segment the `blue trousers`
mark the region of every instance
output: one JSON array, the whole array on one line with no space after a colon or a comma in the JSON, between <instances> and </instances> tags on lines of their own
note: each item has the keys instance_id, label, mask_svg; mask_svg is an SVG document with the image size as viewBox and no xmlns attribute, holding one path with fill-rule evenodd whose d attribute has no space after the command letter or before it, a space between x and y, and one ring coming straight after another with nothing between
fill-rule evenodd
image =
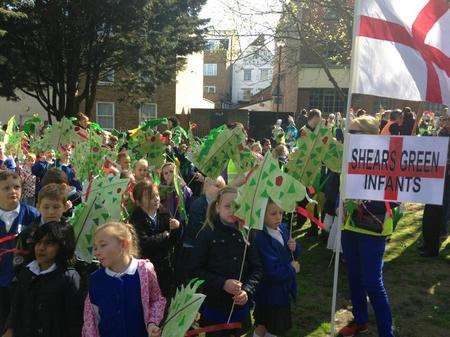
<instances>
[{"instance_id":1,"label":"blue trousers","mask_svg":"<svg viewBox=\"0 0 450 337\"><path fill-rule=\"evenodd\" d=\"M383 257L385 249L386 239L382 237L361 234L349 231L342 231L342 247L348 270L348 278L353 309L353 313L356 323L361 325L368 322L368 314L367 297L368 295L376 316L379 337L393 337L392 320L391 311L386 290L385 290L382 271L383 267Z\"/></svg>"}]
</instances>

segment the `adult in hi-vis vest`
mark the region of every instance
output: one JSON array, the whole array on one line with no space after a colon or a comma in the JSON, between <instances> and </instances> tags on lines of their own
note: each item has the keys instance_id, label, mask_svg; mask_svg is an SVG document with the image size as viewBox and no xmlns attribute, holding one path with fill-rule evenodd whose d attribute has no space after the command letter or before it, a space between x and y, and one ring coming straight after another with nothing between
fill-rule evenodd
<instances>
[{"instance_id":1,"label":"adult in hi-vis vest","mask_svg":"<svg viewBox=\"0 0 450 337\"><path fill-rule=\"evenodd\" d=\"M355 321L341 329L339 336L351 336L368 331L368 310L367 295L375 312L379 336L386 337L394 337L392 325L392 316L388 298L383 279L383 259L387 237L393 233L393 218L389 216L391 205L382 201L355 200L351 202L356 206L352 211L348 208L346 220L343 227L341 240L343 255L347 263L348 279ZM362 116L353 120L349 127L349 134L378 134L379 122L372 116Z\"/></svg>"},{"instance_id":2,"label":"adult in hi-vis vest","mask_svg":"<svg viewBox=\"0 0 450 337\"><path fill-rule=\"evenodd\" d=\"M399 135L401 134L401 130L400 126L402 125L403 115L402 110L398 109L394 110L393 109L390 113L389 120L380 133L382 135Z\"/></svg>"}]
</instances>

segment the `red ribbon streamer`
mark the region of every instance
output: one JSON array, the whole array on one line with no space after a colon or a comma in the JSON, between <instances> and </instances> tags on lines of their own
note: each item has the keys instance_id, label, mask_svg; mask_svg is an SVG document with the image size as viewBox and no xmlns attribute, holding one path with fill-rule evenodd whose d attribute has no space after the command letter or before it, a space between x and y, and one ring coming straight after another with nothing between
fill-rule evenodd
<instances>
[{"instance_id":1,"label":"red ribbon streamer","mask_svg":"<svg viewBox=\"0 0 450 337\"><path fill-rule=\"evenodd\" d=\"M226 330L240 329L242 325L241 323L226 323L224 324L220 324L204 327L198 329L190 330L185 334L185 337L189 337L196 336L202 333L208 333Z\"/></svg>"},{"instance_id":2,"label":"red ribbon streamer","mask_svg":"<svg viewBox=\"0 0 450 337\"><path fill-rule=\"evenodd\" d=\"M324 230L325 228L325 226L319 219L315 218L313 214L312 214L306 209L302 207L297 207L297 212L308 219L316 225L321 229Z\"/></svg>"},{"instance_id":3,"label":"red ribbon streamer","mask_svg":"<svg viewBox=\"0 0 450 337\"><path fill-rule=\"evenodd\" d=\"M2 238L0 238L0 244L2 244L6 242L14 240L16 238L17 234L11 234L13 235L8 235Z\"/></svg>"},{"instance_id":4,"label":"red ribbon streamer","mask_svg":"<svg viewBox=\"0 0 450 337\"><path fill-rule=\"evenodd\" d=\"M389 217L392 218L393 216L392 208L391 207L389 202L385 202L386 211L387 211Z\"/></svg>"}]
</instances>

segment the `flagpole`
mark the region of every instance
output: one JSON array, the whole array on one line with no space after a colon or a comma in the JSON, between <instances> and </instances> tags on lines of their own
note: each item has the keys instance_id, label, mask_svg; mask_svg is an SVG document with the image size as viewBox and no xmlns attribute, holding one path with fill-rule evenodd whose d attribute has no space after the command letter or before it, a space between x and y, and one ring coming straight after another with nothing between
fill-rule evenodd
<instances>
[{"instance_id":1,"label":"flagpole","mask_svg":"<svg viewBox=\"0 0 450 337\"><path fill-rule=\"evenodd\" d=\"M341 232L344 219L344 201L345 195L346 177L348 169L346 162L349 141L348 136L348 130L350 123L350 118L349 113L351 105L353 90L356 81L355 70L356 40L356 34L359 26L360 0L355 0L354 12L351 56L350 69L350 83L348 93L346 116L344 135L344 149L342 161L341 178L340 195L339 199L338 218L337 224L338 228L335 240L335 247L334 245L335 254L333 284L333 291L331 309L330 336L334 337L336 332L335 319L336 311L337 293L339 270L341 239Z\"/></svg>"}]
</instances>

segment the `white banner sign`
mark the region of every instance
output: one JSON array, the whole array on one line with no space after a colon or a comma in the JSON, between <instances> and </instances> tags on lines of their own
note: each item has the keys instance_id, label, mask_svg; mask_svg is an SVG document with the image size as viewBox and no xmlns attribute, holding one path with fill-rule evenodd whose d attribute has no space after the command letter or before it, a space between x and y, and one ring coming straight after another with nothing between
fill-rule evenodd
<instances>
[{"instance_id":1,"label":"white banner sign","mask_svg":"<svg viewBox=\"0 0 450 337\"><path fill-rule=\"evenodd\" d=\"M348 167L345 190L345 199L354 199L407 202L442 205L449 138L445 137L382 136L364 135L350 135L349 146L346 160Z\"/></svg>"}]
</instances>

